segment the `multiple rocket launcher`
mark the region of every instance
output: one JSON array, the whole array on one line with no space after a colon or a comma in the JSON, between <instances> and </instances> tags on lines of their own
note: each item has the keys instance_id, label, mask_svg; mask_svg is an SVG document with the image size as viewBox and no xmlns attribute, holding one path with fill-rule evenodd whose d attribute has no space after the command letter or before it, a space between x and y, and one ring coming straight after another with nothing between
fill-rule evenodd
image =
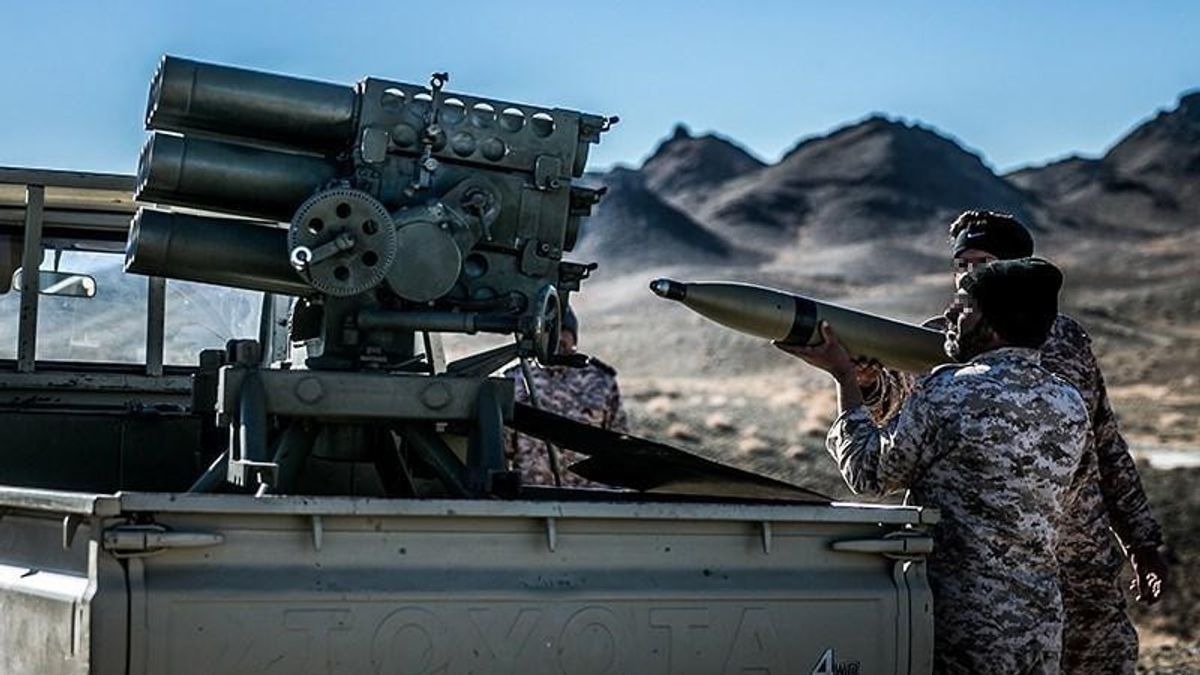
<instances>
[{"instance_id":1,"label":"multiple rocket launcher","mask_svg":"<svg viewBox=\"0 0 1200 675\"><path fill-rule=\"evenodd\" d=\"M520 293L522 304L535 312L545 311L534 301L539 280L554 285L559 254L573 244L578 220L600 196L568 182L581 174L588 147L608 124L603 118L558 109L523 111L508 104L454 95L439 100L411 85L369 79L353 88L166 57L155 75L147 109L147 127L174 132L152 136L139 164L139 200L202 208L271 221L292 221L292 236L260 222L146 210L135 219L130 236L129 271L302 296L318 291L340 296L357 294L383 281L396 295L420 303L451 296L455 283L468 294L458 304L479 304L480 297L496 297L499 285ZM902 370L924 371L946 359L940 332L765 287L723 282L683 283L662 279L651 282L651 290L723 325L759 337L794 344L817 344L819 321L829 321L848 351ZM342 252L335 237L303 227L296 207L337 181L368 194L329 195L340 209L353 200L367 220L385 224L375 238L358 233L352 248ZM494 254L508 250L522 258L519 273L474 282ZM533 190L481 177L495 170L532 173ZM288 258L287 250L332 254L327 275L313 262ZM467 172L438 171L441 157L472 166ZM573 272L557 279L561 296L574 287ZM403 207L422 200L435 206L424 210ZM532 256L521 235L541 247ZM472 252L480 239L493 253ZM369 270L362 260L387 262ZM449 125L464 115L462 132ZM433 106L442 109L441 119L428 114ZM531 215L542 221L529 230ZM449 325L444 319L424 328Z\"/></svg>"},{"instance_id":2,"label":"multiple rocket launcher","mask_svg":"<svg viewBox=\"0 0 1200 675\"><path fill-rule=\"evenodd\" d=\"M595 266L565 260L601 191L580 185L589 149L616 119L447 91L448 74L434 73L427 86L372 78L348 86L165 56L151 83L145 124L152 133L139 160L136 199L149 203L133 220L126 249L126 272L294 296L288 338L304 347L304 368L271 366L255 341L231 341L225 350L202 353L195 408L222 429L207 449L220 455L191 489L208 492L227 482L256 493L412 496L494 496L511 494L520 485L504 455L504 428L513 418L513 382L488 374L513 357L535 357L544 364L573 363L572 355L557 355L563 305ZM439 333L497 333L515 338L509 345L446 364Z\"/></svg>"},{"instance_id":3,"label":"multiple rocket launcher","mask_svg":"<svg viewBox=\"0 0 1200 675\"><path fill-rule=\"evenodd\" d=\"M163 59L151 85L145 123L152 133L139 161L136 199L157 205L140 210L130 228L125 271L298 297L289 325L290 340L306 345L305 369L264 368L257 344L237 342L211 360L202 398L228 437L221 454L192 489L204 492L226 481L258 491L358 494L352 471L332 478L305 468L317 460L353 465L374 462L384 495L415 496L419 487L396 478L415 471L450 495L497 495L513 485L504 457L502 426L514 418L510 381L493 379L477 363L440 366L429 344L417 354L417 333L490 332L516 336L510 356L535 356L546 365L571 362L556 352L563 305L595 266L564 260L601 191L580 185L590 147L616 119L442 91L446 74L434 74L427 87L369 77L351 87L168 57ZM819 341L818 322L830 321L850 352L902 369L921 371L944 360L940 333L770 289L730 283L681 283L659 279L651 289L729 327L769 339L809 344ZM436 431L435 422L466 438L466 456L459 456ZM402 472L394 464L405 455L419 460Z\"/></svg>"},{"instance_id":4,"label":"multiple rocket launcher","mask_svg":"<svg viewBox=\"0 0 1200 675\"><path fill-rule=\"evenodd\" d=\"M327 83L164 56L151 84L145 123L152 133L139 161L136 198L157 205L140 210L129 233L126 271L301 297L291 336L338 369L389 367L411 360L409 335L420 332L497 332L517 335L521 354L552 361L561 308L592 267L563 259L574 246L581 218L588 214L602 192L576 183L583 174L589 149L616 119L559 108L549 108L446 91L447 74L435 73L428 86L370 78L353 85Z\"/></svg>"}]
</instances>

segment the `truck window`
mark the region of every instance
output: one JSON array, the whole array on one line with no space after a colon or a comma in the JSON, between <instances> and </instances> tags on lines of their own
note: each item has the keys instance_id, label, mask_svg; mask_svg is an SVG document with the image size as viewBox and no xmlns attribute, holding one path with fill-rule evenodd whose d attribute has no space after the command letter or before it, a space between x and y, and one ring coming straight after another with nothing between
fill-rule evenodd
<instances>
[{"instance_id":1,"label":"truck window","mask_svg":"<svg viewBox=\"0 0 1200 675\"><path fill-rule=\"evenodd\" d=\"M62 252L58 265L58 270L86 274L96 278L96 294L92 298L49 295L42 295L39 300L37 341L37 359L42 360L120 363L144 363L146 358L145 344L148 290L145 279L126 275L122 272L123 256L119 253L66 250ZM44 271L54 269L54 252L47 249L41 267ZM20 294L14 290L6 298L19 310ZM18 321L9 321L12 331L16 331Z\"/></svg>"},{"instance_id":2,"label":"truck window","mask_svg":"<svg viewBox=\"0 0 1200 675\"><path fill-rule=\"evenodd\" d=\"M92 298L48 295L42 294L39 301L37 359L42 360L117 363L145 363L148 290L146 276L124 274L122 253L63 251L57 269L93 276L96 282L96 294ZM199 351L223 347L227 341L234 338L257 339L262 301L261 293L168 279L166 286L166 298L164 336L164 362L169 365L197 365ZM15 289L0 296L0 359L16 359L19 328L20 292ZM47 250L40 269L54 270L54 251Z\"/></svg>"},{"instance_id":3,"label":"truck window","mask_svg":"<svg viewBox=\"0 0 1200 675\"><path fill-rule=\"evenodd\" d=\"M262 293L182 281L168 280L166 286L166 305L164 362L169 365L197 365L199 351L206 349L223 348L229 339L257 339L262 303ZM135 277L144 281L145 277Z\"/></svg>"}]
</instances>

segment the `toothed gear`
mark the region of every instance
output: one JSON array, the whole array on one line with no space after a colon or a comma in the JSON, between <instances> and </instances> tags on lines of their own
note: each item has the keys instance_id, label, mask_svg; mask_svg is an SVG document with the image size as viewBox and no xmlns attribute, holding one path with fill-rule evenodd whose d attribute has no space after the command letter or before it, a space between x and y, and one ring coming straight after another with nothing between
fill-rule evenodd
<instances>
[{"instance_id":1,"label":"toothed gear","mask_svg":"<svg viewBox=\"0 0 1200 675\"><path fill-rule=\"evenodd\" d=\"M308 250L307 257L318 256L297 272L317 290L332 296L346 297L362 293L378 285L384 280L396 256L396 230L394 222L385 207L369 193L349 188L336 188L321 192L311 197L300 206L293 217L289 230L288 243L289 252L294 262L296 249L303 247ZM344 250L337 243L344 234L348 237L340 240L344 246L352 241Z\"/></svg>"}]
</instances>

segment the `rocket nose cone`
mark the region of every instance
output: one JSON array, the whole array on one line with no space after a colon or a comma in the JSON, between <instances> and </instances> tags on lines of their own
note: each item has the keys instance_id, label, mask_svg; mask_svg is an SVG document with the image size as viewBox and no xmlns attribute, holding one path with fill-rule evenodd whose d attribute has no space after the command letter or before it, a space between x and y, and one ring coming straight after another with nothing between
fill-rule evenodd
<instances>
[{"instance_id":1,"label":"rocket nose cone","mask_svg":"<svg viewBox=\"0 0 1200 675\"><path fill-rule=\"evenodd\" d=\"M686 295L686 285L682 283L667 279L658 279L650 282L650 289L657 295L666 299L679 300L683 300Z\"/></svg>"}]
</instances>

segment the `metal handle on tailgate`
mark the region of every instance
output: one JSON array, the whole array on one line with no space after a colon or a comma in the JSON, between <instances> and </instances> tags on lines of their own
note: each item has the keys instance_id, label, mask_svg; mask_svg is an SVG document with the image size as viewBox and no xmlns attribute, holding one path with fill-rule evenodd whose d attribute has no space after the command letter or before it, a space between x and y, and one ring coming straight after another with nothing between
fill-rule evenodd
<instances>
[{"instance_id":1,"label":"metal handle on tailgate","mask_svg":"<svg viewBox=\"0 0 1200 675\"><path fill-rule=\"evenodd\" d=\"M854 553L879 554L891 558L919 559L931 553L933 549L933 539L925 534L894 533L881 538L841 540L832 542L831 547L834 551Z\"/></svg>"},{"instance_id":2,"label":"metal handle on tailgate","mask_svg":"<svg viewBox=\"0 0 1200 675\"><path fill-rule=\"evenodd\" d=\"M105 530L103 537L103 547L117 557L129 557L153 555L172 548L201 548L223 544L224 536L219 533L187 531L173 531L159 525L118 525Z\"/></svg>"}]
</instances>

